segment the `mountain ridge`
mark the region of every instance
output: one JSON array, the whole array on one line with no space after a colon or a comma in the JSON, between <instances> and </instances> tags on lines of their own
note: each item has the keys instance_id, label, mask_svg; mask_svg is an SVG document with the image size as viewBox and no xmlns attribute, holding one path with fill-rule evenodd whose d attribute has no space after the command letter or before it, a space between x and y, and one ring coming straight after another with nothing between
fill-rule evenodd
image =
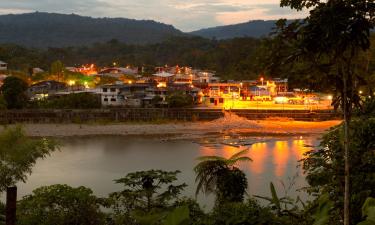
<instances>
[{"instance_id":1,"label":"mountain ridge","mask_svg":"<svg viewBox=\"0 0 375 225\"><path fill-rule=\"evenodd\" d=\"M159 43L175 36L198 36L209 39L228 39L240 37L247 37L258 38L269 35L275 25L276 20L254 20L243 23L206 28L191 32L184 33L173 26L152 20L140 20L117 17L113 18L106 17L96 18L74 14L69 14L38 12L33 13L15 14L0 15L0 44L5 43L10 43L30 47L40 48L57 47L89 46L95 43L100 43L112 41L116 41L131 44L139 45Z\"/></svg>"},{"instance_id":2,"label":"mountain ridge","mask_svg":"<svg viewBox=\"0 0 375 225\"><path fill-rule=\"evenodd\" d=\"M162 41L171 36L185 35L183 32L169 25L151 20L139 20L123 18L96 18L71 14L50 13L40 12L33 13L0 15L0 43L11 43L23 45L30 47L62 47L92 44L96 42L106 42L113 39L130 44L143 44L156 43Z\"/></svg>"},{"instance_id":3,"label":"mountain ridge","mask_svg":"<svg viewBox=\"0 0 375 225\"><path fill-rule=\"evenodd\" d=\"M239 37L249 37L258 38L263 37L269 35L274 27L277 20L249 20L251 21L236 24L226 25L207 28L202 29L191 32L188 34L196 35L210 39L214 38L219 39L227 39Z\"/></svg>"}]
</instances>

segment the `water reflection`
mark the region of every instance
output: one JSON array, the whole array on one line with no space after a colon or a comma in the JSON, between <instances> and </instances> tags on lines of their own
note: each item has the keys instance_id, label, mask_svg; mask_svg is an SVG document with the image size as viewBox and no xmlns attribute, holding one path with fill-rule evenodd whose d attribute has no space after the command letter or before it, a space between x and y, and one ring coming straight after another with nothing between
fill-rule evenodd
<instances>
[{"instance_id":1,"label":"water reflection","mask_svg":"<svg viewBox=\"0 0 375 225\"><path fill-rule=\"evenodd\" d=\"M49 185L59 183L75 186L83 185L92 188L97 195L104 196L111 192L120 190L121 186L114 184L113 180L123 176L127 173L142 170L154 169L171 170L180 170L179 182L186 182L188 186L184 194L193 197L195 192L195 176L193 169L197 162L195 158L205 155L216 155L224 157L229 157L245 148L249 148L248 156L254 161L239 164L246 174L249 182L248 194L269 195L269 182L274 182L277 188L281 188L278 181L294 176L295 172L300 172L300 168L296 168L298 161L308 149L304 145L316 143L316 137L304 137L300 139L296 137L275 138L271 137L267 140L256 143L248 147L239 148L218 143L208 145L195 143L188 141L162 142L157 140L133 139L121 137L96 137L94 138L72 138L63 140L64 145L60 152L55 152L49 157L38 161L26 184L18 184L20 196L28 194L34 189L43 185ZM299 188L305 185L305 179L301 175L296 183ZM206 203L213 200L200 197L199 202Z\"/></svg>"}]
</instances>

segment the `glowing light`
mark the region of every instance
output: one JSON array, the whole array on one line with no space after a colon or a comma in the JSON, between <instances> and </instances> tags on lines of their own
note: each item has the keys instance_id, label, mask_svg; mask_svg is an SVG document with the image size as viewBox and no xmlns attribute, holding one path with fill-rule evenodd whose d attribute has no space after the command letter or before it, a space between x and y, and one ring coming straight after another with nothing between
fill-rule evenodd
<instances>
[{"instance_id":1,"label":"glowing light","mask_svg":"<svg viewBox=\"0 0 375 225\"><path fill-rule=\"evenodd\" d=\"M276 141L275 143L275 147L273 151L274 156L275 170L275 175L278 177L280 177L284 175L289 157L289 152L288 143L285 141Z\"/></svg>"},{"instance_id":2,"label":"glowing light","mask_svg":"<svg viewBox=\"0 0 375 225\"><path fill-rule=\"evenodd\" d=\"M128 84L132 84L133 83L130 79L128 82Z\"/></svg>"},{"instance_id":3,"label":"glowing light","mask_svg":"<svg viewBox=\"0 0 375 225\"><path fill-rule=\"evenodd\" d=\"M87 81L85 81L84 84L85 88L89 88L89 86Z\"/></svg>"},{"instance_id":4,"label":"glowing light","mask_svg":"<svg viewBox=\"0 0 375 225\"><path fill-rule=\"evenodd\" d=\"M360 90L359 93L360 94L362 94L364 92Z\"/></svg>"},{"instance_id":5,"label":"glowing light","mask_svg":"<svg viewBox=\"0 0 375 225\"><path fill-rule=\"evenodd\" d=\"M332 100L334 98L332 97L334 96L331 95L327 96L328 101L329 100Z\"/></svg>"},{"instance_id":6,"label":"glowing light","mask_svg":"<svg viewBox=\"0 0 375 225\"><path fill-rule=\"evenodd\" d=\"M113 62L113 66L116 66L118 64L115 62Z\"/></svg>"},{"instance_id":7,"label":"glowing light","mask_svg":"<svg viewBox=\"0 0 375 225\"><path fill-rule=\"evenodd\" d=\"M254 173L256 174L260 174L264 172L264 168L266 163L267 157L269 157L269 155L267 149L267 144L265 143L256 143L251 146L251 150L249 152L249 156L252 160L253 158L253 162L249 163L250 170Z\"/></svg>"},{"instance_id":8,"label":"glowing light","mask_svg":"<svg viewBox=\"0 0 375 225\"><path fill-rule=\"evenodd\" d=\"M71 86L75 85L75 81L74 80L70 80L69 79L68 84Z\"/></svg>"},{"instance_id":9,"label":"glowing light","mask_svg":"<svg viewBox=\"0 0 375 225\"><path fill-rule=\"evenodd\" d=\"M263 83L264 79L263 76L262 78L261 76L260 81L262 81Z\"/></svg>"},{"instance_id":10,"label":"glowing light","mask_svg":"<svg viewBox=\"0 0 375 225\"><path fill-rule=\"evenodd\" d=\"M274 99L275 103L281 104L286 103L288 103L289 99L287 97L281 96L276 97Z\"/></svg>"},{"instance_id":11,"label":"glowing light","mask_svg":"<svg viewBox=\"0 0 375 225\"><path fill-rule=\"evenodd\" d=\"M166 82L159 82L157 85L158 88L162 88L167 87L167 86Z\"/></svg>"}]
</instances>

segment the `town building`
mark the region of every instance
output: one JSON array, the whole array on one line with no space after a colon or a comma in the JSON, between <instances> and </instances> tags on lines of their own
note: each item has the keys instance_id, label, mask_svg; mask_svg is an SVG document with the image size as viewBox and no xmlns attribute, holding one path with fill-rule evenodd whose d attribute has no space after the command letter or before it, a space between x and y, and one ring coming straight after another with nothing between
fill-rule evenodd
<instances>
[{"instance_id":1,"label":"town building","mask_svg":"<svg viewBox=\"0 0 375 225\"><path fill-rule=\"evenodd\" d=\"M66 91L68 87L65 83L60 82L52 80L48 80L50 81L45 81L39 82L30 86L27 90L27 94L29 98L33 100L36 99L42 99L48 97L57 93L57 92Z\"/></svg>"},{"instance_id":2,"label":"town building","mask_svg":"<svg viewBox=\"0 0 375 225\"><path fill-rule=\"evenodd\" d=\"M9 65L7 63L0 60L0 71L4 71L8 69L7 66Z\"/></svg>"}]
</instances>

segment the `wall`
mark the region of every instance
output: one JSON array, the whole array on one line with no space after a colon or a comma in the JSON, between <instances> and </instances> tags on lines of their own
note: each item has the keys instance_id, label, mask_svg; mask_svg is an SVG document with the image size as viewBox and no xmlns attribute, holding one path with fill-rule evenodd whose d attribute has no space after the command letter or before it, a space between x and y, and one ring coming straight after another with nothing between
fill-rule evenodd
<instances>
[{"instance_id":1,"label":"wall","mask_svg":"<svg viewBox=\"0 0 375 225\"><path fill-rule=\"evenodd\" d=\"M200 120L213 120L224 116L224 112L219 109L163 109L159 108L155 109L151 108L133 108L129 109L106 109L84 110L6 110L0 111L0 124L21 123L73 123L106 121L111 122L144 121L167 120L193 121ZM298 111L286 110L233 110L232 112L238 115L251 119L264 119L270 117L287 117L292 119L309 121L316 120L325 120L338 119L339 115L336 113L328 110L311 112L302 110Z\"/></svg>"}]
</instances>

